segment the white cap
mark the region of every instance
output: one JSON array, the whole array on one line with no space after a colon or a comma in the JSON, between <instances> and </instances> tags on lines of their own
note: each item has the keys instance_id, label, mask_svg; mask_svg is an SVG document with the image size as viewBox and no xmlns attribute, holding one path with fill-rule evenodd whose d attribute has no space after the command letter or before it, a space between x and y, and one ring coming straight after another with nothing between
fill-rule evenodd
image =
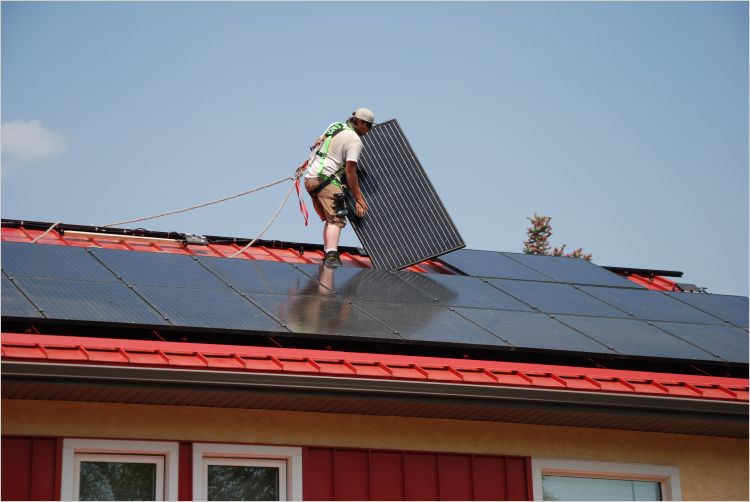
<instances>
[{"instance_id":1,"label":"white cap","mask_svg":"<svg viewBox=\"0 0 750 502\"><path fill-rule=\"evenodd\" d=\"M374 124L374 120L375 118L374 113L370 110L366 108L359 108L351 114L355 117L371 124Z\"/></svg>"}]
</instances>

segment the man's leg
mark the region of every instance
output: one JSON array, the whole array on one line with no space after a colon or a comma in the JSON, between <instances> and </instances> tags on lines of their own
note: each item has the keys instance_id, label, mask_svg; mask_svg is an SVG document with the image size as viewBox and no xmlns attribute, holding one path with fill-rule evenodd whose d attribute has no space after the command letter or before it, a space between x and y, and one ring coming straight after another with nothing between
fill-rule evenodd
<instances>
[{"instance_id":1,"label":"man's leg","mask_svg":"<svg viewBox=\"0 0 750 502\"><path fill-rule=\"evenodd\" d=\"M327 222L324 226L324 251L337 251L341 230L339 226Z\"/></svg>"}]
</instances>

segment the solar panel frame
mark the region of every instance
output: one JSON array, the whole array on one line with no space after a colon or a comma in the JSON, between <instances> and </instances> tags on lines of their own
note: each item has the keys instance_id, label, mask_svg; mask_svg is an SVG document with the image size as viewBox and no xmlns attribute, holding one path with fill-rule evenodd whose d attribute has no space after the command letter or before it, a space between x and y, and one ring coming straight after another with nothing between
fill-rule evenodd
<instances>
[{"instance_id":1,"label":"solar panel frame","mask_svg":"<svg viewBox=\"0 0 750 502\"><path fill-rule=\"evenodd\" d=\"M580 286L582 290L603 301L631 315L636 319L652 321L690 322L708 324L722 324L724 321L673 298L663 292L643 289L633 289L591 286Z\"/></svg>"},{"instance_id":2,"label":"solar panel frame","mask_svg":"<svg viewBox=\"0 0 750 502\"><path fill-rule=\"evenodd\" d=\"M653 358L710 361L715 362L721 360L710 352L700 348L689 342L657 328L654 324L637 319L610 318L567 315L557 315L557 319L594 339L612 348L624 356L631 356Z\"/></svg>"},{"instance_id":3,"label":"solar panel frame","mask_svg":"<svg viewBox=\"0 0 750 502\"><path fill-rule=\"evenodd\" d=\"M371 259L374 268L388 270L400 269L460 248L465 247L465 243L396 120L392 119L378 124L362 139L364 146L358 164L358 175L360 188L369 208L366 216L362 219L355 216L353 199L348 194L349 217L352 227Z\"/></svg>"},{"instance_id":4,"label":"solar panel frame","mask_svg":"<svg viewBox=\"0 0 750 502\"><path fill-rule=\"evenodd\" d=\"M112 271L125 283L131 285L149 285L175 287L185 287L201 289L228 290L229 288L226 284L198 262L197 258L189 255L165 253L119 250L100 248L92 248L93 255Z\"/></svg>"},{"instance_id":5,"label":"solar panel frame","mask_svg":"<svg viewBox=\"0 0 750 502\"><path fill-rule=\"evenodd\" d=\"M3 275L2 278L2 310L2 315L6 317L31 318L40 319L45 317L39 310L10 279Z\"/></svg>"},{"instance_id":6,"label":"solar panel frame","mask_svg":"<svg viewBox=\"0 0 750 502\"><path fill-rule=\"evenodd\" d=\"M513 347L501 338L486 330L462 316L457 314L455 310L442 306L419 304L404 305L391 303L364 300L353 303L369 315L395 331L399 335L409 342L447 344L466 346L498 348L510 348Z\"/></svg>"},{"instance_id":7,"label":"solar panel frame","mask_svg":"<svg viewBox=\"0 0 750 502\"><path fill-rule=\"evenodd\" d=\"M250 293L247 297L293 333L315 335L325 337L329 336L356 339L385 340L403 342L404 338L398 335L391 329L371 317L349 302L343 301L334 294L326 295L281 295Z\"/></svg>"},{"instance_id":8,"label":"solar panel frame","mask_svg":"<svg viewBox=\"0 0 750 502\"><path fill-rule=\"evenodd\" d=\"M66 279L23 277L15 280L18 286L40 309L46 318L54 320L75 321L83 321L112 324L123 324L143 326L169 326L170 324L163 316L125 284L119 283L84 281L75 281Z\"/></svg>"},{"instance_id":9,"label":"solar panel frame","mask_svg":"<svg viewBox=\"0 0 750 502\"><path fill-rule=\"evenodd\" d=\"M589 261L579 258L503 252L503 255L531 268L536 271L558 282L585 285L610 286L635 289L643 289L641 286Z\"/></svg>"},{"instance_id":10,"label":"solar panel frame","mask_svg":"<svg viewBox=\"0 0 750 502\"><path fill-rule=\"evenodd\" d=\"M289 331L278 323L272 316L247 299L245 295L232 290L201 289L155 285L138 285L133 288L175 326L186 328L204 328L226 330L237 330L288 333Z\"/></svg>"},{"instance_id":11,"label":"solar panel frame","mask_svg":"<svg viewBox=\"0 0 750 502\"><path fill-rule=\"evenodd\" d=\"M118 283L119 281L115 275L95 259L86 248L78 247L12 242L3 242L0 251L2 255L2 268L11 277L38 277Z\"/></svg>"},{"instance_id":12,"label":"solar panel frame","mask_svg":"<svg viewBox=\"0 0 750 502\"><path fill-rule=\"evenodd\" d=\"M499 252L468 249L460 249L440 256L439 260L462 273L470 276L492 278L550 281L549 277L517 261L510 258Z\"/></svg>"},{"instance_id":13,"label":"solar panel frame","mask_svg":"<svg viewBox=\"0 0 750 502\"><path fill-rule=\"evenodd\" d=\"M669 292L668 296L688 304L697 309L712 315L720 319L739 327L747 329L749 327L748 318L748 298L740 296L698 293L700 294L678 292Z\"/></svg>"},{"instance_id":14,"label":"solar panel frame","mask_svg":"<svg viewBox=\"0 0 750 502\"><path fill-rule=\"evenodd\" d=\"M664 322L655 322L654 325L667 332L700 347L706 351L731 363L748 364L748 350L738 350L739 347L747 347L748 341L748 333L743 329L732 326L709 325L686 323Z\"/></svg>"}]
</instances>

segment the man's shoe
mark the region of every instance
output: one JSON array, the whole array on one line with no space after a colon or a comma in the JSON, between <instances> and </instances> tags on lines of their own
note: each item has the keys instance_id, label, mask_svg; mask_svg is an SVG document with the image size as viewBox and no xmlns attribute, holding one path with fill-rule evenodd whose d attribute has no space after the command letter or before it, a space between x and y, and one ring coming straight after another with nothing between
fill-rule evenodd
<instances>
[{"instance_id":1,"label":"man's shoe","mask_svg":"<svg viewBox=\"0 0 750 502\"><path fill-rule=\"evenodd\" d=\"M325 253L324 265L329 268L337 268L342 266L342 263L339 257L339 253L336 251L329 251Z\"/></svg>"}]
</instances>

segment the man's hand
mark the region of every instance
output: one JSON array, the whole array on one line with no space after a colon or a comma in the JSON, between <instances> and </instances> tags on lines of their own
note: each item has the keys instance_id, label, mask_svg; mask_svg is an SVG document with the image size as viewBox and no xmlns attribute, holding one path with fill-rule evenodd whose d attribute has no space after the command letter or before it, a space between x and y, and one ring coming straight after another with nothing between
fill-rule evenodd
<instances>
[{"instance_id":1,"label":"man's hand","mask_svg":"<svg viewBox=\"0 0 750 502\"><path fill-rule=\"evenodd\" d=\"M362 217L364 217L368 209L368 206L366 202L363 198L356 200L355 204L355 208L357 216L361 218Z\"/></svg>"}]
</instances>

